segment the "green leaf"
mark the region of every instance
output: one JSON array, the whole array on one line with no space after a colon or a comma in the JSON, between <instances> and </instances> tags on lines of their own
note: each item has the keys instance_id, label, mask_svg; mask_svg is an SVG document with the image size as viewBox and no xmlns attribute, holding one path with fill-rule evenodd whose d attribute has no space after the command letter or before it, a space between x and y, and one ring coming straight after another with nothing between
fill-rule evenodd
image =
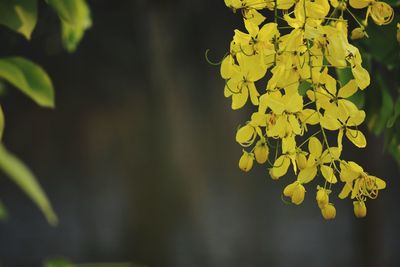
<instances>
[{"instance_id":1,"label":"green leaf","mask_svg":"<svg viewBox=\"0 0 400 267\"><path fill-rule=\"evenodd\" d=\"M396 103L394 107L394 113L392 117L388 120L387 124L387 128L392 128L397 119L400 115L400 97L398 97L396 101Z\"/></svg>"},{"instance_id":2,"label":"green leaf","mask_svg":"<svg viewBox=\"0 0 400 267\"><path fill-rule=\"evenodd\" d=\"M304 80L300 82L298 91L301 96L305 96L307 91L307 90L311 88L311 83L308 82Z\"/></svg>"},{"instance_id":3,"label":"green leaf","mask_svg":"<svg viewBox=\"0 0 400 267\"><path fill-rule=\"evenodd\" d=\"M398 43L396 37L397 23L400 21L397 15L394 19L390 24L383 26L379 26L374 23L369 23L366 29L369 36L370 37L362 40L362 44L367 48L367 52L371 55L371 57L381 63L385 64L389 69L392 68L398 64L400 55L399 50Z\"/></svg>"},{"instance_id":4,"label":"green leaf","mask_svg":"<svg viewBox=\"0 0 400 267\"><path fill-rule=\"evenodd\" d=\"M56 225L58 221L56 214L55 214L47 197L37 180L33 174L22 161L21 161L15 156L7 151L4 145L0 144L0 169L12 180L27 194L40 209L46 217L48 222L52 225Z\"/></svg>"},{"instance_id":5,"label":"green leaf","mask_svg":"<svg viewBox=\"0 0 400 267\"><path fill-rule=\"evenodd\" d=\"M369 120L368 125L369 129L375 134L377 135L381 134L384 129L385 129L388 122L393 112L394 106L393 100L388 89L381 76L377 73L375 76L378 86L377 88L370 88L370 90L378 90L381 92L382 100L379 113L373 112Z\"/></svg>"},{"instance_id":6,"label":"green leaf","mask_svg":"<svg viewBox=\"0 0 400 267\"><path fill-rule=\"evenodd\" d=\"M56 12L60 18L61 22L62 38L64 47L70 52L74 52L76 49L83 36L85 31L90 28L92 23L91 19L90 10L85 0L47 0L47 2Z\"/></svg>"},{"instance_id":7,"label":"green leaf","mask_svg":"<svg viewBox=\"0 0 400 267\"><path fill-rule=\"evenodd\" d=\"M17 88L41 106L53 108L54 106L54 91L52 83L48 75L41 67L26 59L19 57L12 57L0 59L0 78L1 78L7 81Z\"/></svg>"},{"instance_id":8,"label":"green leaf","mask_svg":"<svg viewBox=\"0 0 400 267\"><path fill-rule=\"evenodd\" d=\"M37 0L2 0L0 3L0 24L4 25L11 29L23 35L27 39L29 40L37 22Z\"/></svg>"},{"instance_id":9,"label":"green leaf","mask_svg":"<svg viewBox=\"0 0 400 267\"><path fill-rule=\"evenodd\" d=\"M354 77L350 68L336 68L336 71L338 79L341 85L343 86L349 82L350 80L354 78Z\"/></svg>"}]
</instances>

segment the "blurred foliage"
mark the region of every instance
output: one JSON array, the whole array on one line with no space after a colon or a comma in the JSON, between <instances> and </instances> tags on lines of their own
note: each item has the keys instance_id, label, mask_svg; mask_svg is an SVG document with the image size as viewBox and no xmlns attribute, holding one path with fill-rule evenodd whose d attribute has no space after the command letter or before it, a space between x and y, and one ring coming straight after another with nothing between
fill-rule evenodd
<instances>
[{"instance_id":1,"label":"blurred foliage","mask_svg":"<svg viewBox=\"0 0 400 267\"><path fill-rule=\"evenodd\" d=\"M53 87L52 82L46 71L36 64L25 58L14 56L15 57L0 58L0 79L10 84L30 98L40 106L50 108L54 108L55 104ZM44 191L41 187L34 175L25 164L14 155L7 151L3 144L0 143L0 169L25 192L40 209L46 217L48 222L53 225L57 224L57 217ZM61 25L61 32L63 46L69 52L75 51L85 32L91 25L90 10L85 0L47 0L46 2L57 14L60 19ZM21 35L29 41L34 30L37 22L38 0L0 0L0 24ZM0 107L0 139L2 136L5 123L3 112ZM2 203L0 203L0 219L7 218L7 211Z\"/></svg>"},{"instance_id":2,"label":"blurred foliage","mask_svg":"<svg viewBox=\"0 0 400 267\"><path fill-rule=\"evenodd\" d=\"M400 21L400 1L396 0L390 0L386 2L393 6L395 13L394 20L390 24L383 27L378 26L373 23L369 23L366 29L369 37L354 42L360 49L363 59L364 65L368 70L371 75L371 82L369 89L356 94L350 99L360 108L364 108L367 114L367 125L370 132L378 136L384 136L384 149L392 155L400 166L400 123L399 119L400 113L400 45L396 37L397 29L397 25ZM339 79L343 84L352 78L351 71L345 69L337 71Z\"/></svg>"},{"instance_id":3,"label":"blurred foliage","mask_svg":"<svg viewBox=\"0 0 400 267\"><path fill-rule=\"evenodd\" d=\"M143 267L145 266L129 263L90 263L76 264L71 262L67 259L62 257L54 257L56 258L51 258L45 261L43 267Z\"/></svg>"}]
</instances>

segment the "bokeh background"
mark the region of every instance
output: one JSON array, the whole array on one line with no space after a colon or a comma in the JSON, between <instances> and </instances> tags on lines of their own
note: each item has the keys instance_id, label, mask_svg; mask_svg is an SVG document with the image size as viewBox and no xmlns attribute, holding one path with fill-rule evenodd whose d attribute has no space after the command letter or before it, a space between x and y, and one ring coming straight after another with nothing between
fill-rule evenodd
<instances>
[{"instance_id":1,"label":"bokeh background","mask_svg":"<svg viewBox=\"0 0 400 267\"><path fill-rule=\"evenodd\" d=\"M134 262L146 266L201 267L282 266L400 266L400 214L399 169L395 162L383 152L383 140L368 135L369 147L359 151L348 145L346 157L360 162L368 171L386 179L388 185L377 200L369 202L367 219L354 219L351 201L333 199L338 211L336 221L323 221L314 199L314 185L308 188L305 202L299 207L286 204L281 200L282 189L294 178L288 177L273 182L268 176L266 167L257 166L248 174L241 173L236 165L242 150L233 140L237 126L245 121L250 110L231 111L230 100L223 97L224 82L219 78L219 68L211 66L205 60L204 51L211 48L210 59L220 60L226 52L234 30L241 25L240 17L226 8L222 0L150 0L120 1L90 0L94 25L88 32L76 53L68 54L61 47L57 16L44 4L40 5L39 23L30 43L4 28L0 29L1 55L23 55L41 64L52 77L57 93L57 108L53 110L41 109L15 90L7 90L0 100L6 115L5 144L31 167L47 192L60 219L59 227L50 227L34 204L5 176L0 176L0 195L10 213L9 221L0 224L0 267L40 266L47 257L62 255L74 262Z\"/></svg>"}]
</instances>

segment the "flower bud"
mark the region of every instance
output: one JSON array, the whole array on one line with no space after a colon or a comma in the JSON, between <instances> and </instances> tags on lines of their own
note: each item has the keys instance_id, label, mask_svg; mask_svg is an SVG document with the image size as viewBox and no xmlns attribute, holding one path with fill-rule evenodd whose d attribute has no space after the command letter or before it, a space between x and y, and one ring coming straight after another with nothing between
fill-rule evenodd
<instances>
[{"instance_id":1,"label":"flower bud","mask_svg":"<svg viewBox=\"0 0 400 267\"><path fill-rule=\"evenodd\" d=\"M243 151L243 155L241 157L239 161L239 168L244 171L246 172L250 171L253 165L254 158L254 154L253 153L249 153L245 151Z\"/></svg>"},{"instance_id":2,"label":"flower bud","mask_svg":"<svg viewBox=\"0 0 400 267\"><path fill-rule=\"evenodd\" d=\"M338 9L344 11L346 10L347 6L346 1L340 1L338 5Z\"/></svg>"},{"instance_id":3,"label":"flower bud","mask_svg":"<svg viewBox=\"0 0 400 267\"><path fill-rule=\"evenodd\" d=\"M400 23L397 23L397 33L396 37L399 44L400 44Z\"/></svg>"},{"instance_id":4,"label":"flower bud","mask_svg":"<svg viewBox=\"0 0 400 267\"><path fill-rule=\"evenodd\" d=\"M336 209L333 205L332 203L328 203L321 211L323 218L327 220L331 220L335 218L336 216Z\"/></svg>"},{"instance_id":5,"label":"flower bud","mask_svg":"<svg viewBox=\"0 0 400 267\"><path fill-rule=\"evenodd\" d=\"M320 188L317 192L316 197L317 203L320 209L322 209L326 207L327 204L328 206L329 200L329 196L327 190L323 188Z\"/></svg>"},{"instance_id":6,"label":"flower bud","mask_svg":"<svg viewBox=\"0 0 400 267\"><path fill-rule=\"evenodd\" d=\"M354 28L351 33L351 37L349 37L353 40L361 39L365 37L365 30L361 28L357 27L359 28Z\"/></svg>"},{"instance_id":7,"label":"flower bud","mask_svg":"<svg viewBox=\"0 0 400 267\"><path fill-rule=\"evenodd\" d=\"M305 193L305 189L303 185L297 182L297 186L294 188L292 198L291 196L292 203L297 204L295 205L299 205L304 201Z\"/></svg>"},{"instance_id":8,"label":"flower bud","mask_svg":"<svg viewBox=\"0 0 400 267\"><path fill-rule=\"evenodd\" d=\"M357 218L361 218L365 217L367 213L367 209L364 201L354 201L353 203L354 209L354 213Z\"/></svg>"},{"instance_id":9,"label":"flower bud","mask_svg":"<svg viewBox=\"0 0 400 267\"><path fill-rule=\"evenodd\" d=\"M260 164L262 164L266 162L268 158L269 154L269 149L266 143L265 144L265 140L261 140L256 143L256 144L254 152L256 161Z\"/></svg>"}]
</instances>

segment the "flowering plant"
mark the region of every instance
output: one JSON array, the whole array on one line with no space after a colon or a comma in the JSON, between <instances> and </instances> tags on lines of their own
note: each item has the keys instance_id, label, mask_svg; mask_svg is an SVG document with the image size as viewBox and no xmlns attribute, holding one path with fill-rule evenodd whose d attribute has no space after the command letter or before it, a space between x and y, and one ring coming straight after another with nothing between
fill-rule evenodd
<instances>
[{"instance_id":1,"label":"flowering plant","mask_svg":"<svg viewBox=\"0 0 400 267\"><path fill-rule=\"evenodd\" d=\"M342 183L339 199L352 198L355 217L365 217L367 212L366 201L377 197L380 190L386 187L385 181L368 173L357 163L342 158L343 138L347 138L352 144L359 148L366 148L367 142L365 136L359 127L366 119L366 112L355 103L353 97L367 88L371 82L370 75L364 64L359 48L348 41L369 37L366 28L371 20L378 26L390 24L394 17L394 10L388 3L372 0L224 0L227 7L242 14L246 32L235 30L228 54L221 63L221 76L226 81L224 91L225 97L232 99L232 110L240 109L250 102L254 109L249 120L236 132L236 140L243 148L243 153L239 161L239 168L246 172L250 171L255 161L260 164L269 164L269 176L276 180L284 176L291 168L296 179L284 188L283 194L298 206L303 202L307 184L319 177L322 178L316 190L316 200L324 219L333 219L336 215L336 210L329 197L332 192L332 186ZM353 9L360 9L366 11L362 19L357 19ZM328 131L336 135L335 142L328 142ZM357 25L350 31L348 18L354 20ZM345 72L351 77L345 81L339 77ZM272 13L272 20L267 20L263 13ZM265 88L261 89L262 81L266 82Z\"/></svg>"}]
</instances>

